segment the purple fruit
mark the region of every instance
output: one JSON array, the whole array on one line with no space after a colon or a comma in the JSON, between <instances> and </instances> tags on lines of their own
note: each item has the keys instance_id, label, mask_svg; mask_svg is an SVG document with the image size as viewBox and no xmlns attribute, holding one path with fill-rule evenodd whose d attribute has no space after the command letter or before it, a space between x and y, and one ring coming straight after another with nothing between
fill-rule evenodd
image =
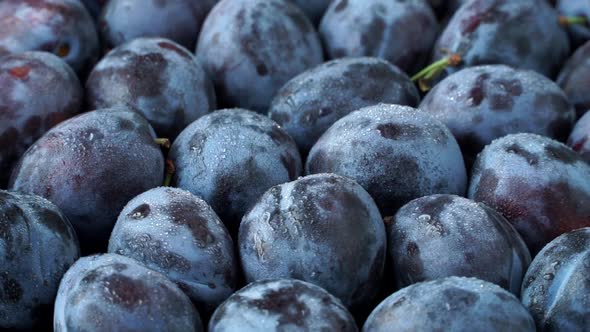
<instances>
[{"instance_id":1,"label":"purple fruit","mask_svg":"<svg viewBox=\"0 0 590 332\"><path fill-rule=\"evenodd\" d=\"M587 113L579 119L574 128L569 138L568 137L567 145L577 152L590 164L590 113Z\"/></svg>"},{"instance_id":2,"label":"purple fruit","mask_svg":"<svg viewBox=\"0 0 590 332\"><path fill-rule=\"evenodd\" d=\"M334 173L352 178L365 188L375 200L384 216L391 216L402 206L413 199L432 194L449 194L464 195L467 184L467 177L465 167L459 146L449 130L442 123L423 112L410 107L395 105L380 104L355 111L339 120L327 130L310 151L306 164L306 174L323 173Z\"/></svg>"},{"instance_id":3,"label":"purple fruit","mask_svg":"<svg viewBox=\"0 0 590 332\"><path fill-rule=\"evenodd\" d=\"M522 279L531 260L529 252L526 245L512 225L498 213L485 205L454 195L433 195L416 199L407 204L398 211L392 221L387 224L389 261L392 262L393 277L399 289L417 282L453 276L473 277L494 283L515 294L519 295Z\"/></svg>"},{"instance_id":4,"label":"purple fruit","mask_svg":"<svg viewBox=\"0 0 590 332\"><path fill-rule=\"evenodd\" d=\"M55 205L38 196L9 192L0 190L0 267L0 330L22 329L47 330L51 325L52 308L61 278L66 271L80 256L78 242L73 228L66 218Z\"/></svg>"},{"instance_id":5,"label":"purple fruit","mask_svg":"<svg viewBox=\"0 0 590 332\"><path fill-rule=\"evenodd\" d=\"M468 196L473 200L484 203L501 213L520 233L533 256L546 244L561 234L582 227L590 226L590 166L575 152L563 144L548 138L533 134L512 134L496 140L486 147L479 155L474 166Z\"/></svg>"},{"instance_id":6,"label":"purple fruit","mask_svg":"<svg viewBox=\"0 0 590 332\"><path fill-rule=\"evenodd\" d=\"M428 59L434 42L438 33L438 26L435 15L429 5L423 0L406 1L402 0L337 0L332 2L321 22L319 30L327 52L330 58L369 56L378 57L387 60L405 71L412 73L418 70Z\"/></svg>"},{"instance_id":7,"label":"purple fruit","mask_svg":"<svg viewBox=\"0 0 590 332\"><path fill-rule=\"evenodd\" d=\"M147 268L132 259L114 254L102 254L81 258L69 269L62 279L55 304L54 319L54 331L203 331L198 313L186 295L172 282L163 275Z\"/></svg>"},{"instance_id":8,"label":"purple fruit","mask_svg":"<svg viewBox=\"0 0 590 332\"><path fill-rule=\"evenodd\" d=\"M107 54L96 66L91 73L86 84L87 99L90 109L97 109L123 105L134 108L148 120L159 136L168 138L172 140L187 126L198 118L216 108L215 96L212 83L207 76L195 57L183 47L167 39L155 38L139 38L118 47Z\"/></svg>"},{"instance_id":9,"label":"purple fruit","mask_svg":"<svg viewBox=\"0 0 590 332\"><path fill-rule=\"evenodd\" d=\"M103 251L118 215L128 201L139 194L163 183L164 161L160 148L155 142L155 134L145 119L136 113L125 109L108 109L84 113L63 122L49 131L30 147L15 167L10 180L10 188L22 192L36 194L48 199L59 207L73 224L79 238L83 252Z\"/></svg>"},{"instance_id":10,"label":"purple fruit","mask_svg":"<svg viewBox=\"0 0 590 332\"><path fill-rule=\"evenodd\" d=\"M536 322L538 331L583 331L588 329L590 322L590 310L588 306L588 294L590 294L590 228L583 228L562 235L552 241L541 250L529 267L522 288L522 301L525 307L530 311Z\"/></svg>"},{"instance_id":11,"label":"purple fruit","mask_svg":"<svg viewBox=\"0 0 590 332\"><path fill-rule=\"evenodd\" d=\"M590 95L588 92L587 88L590 84L590 41L578 48L575 52L563 67L557 79L557 82L562 88L575 108L577 113L578 119L590 109Z\"/></svg>"},{"instance_id":12,"label":"purple fruit","mask_svg":"<svg viewBox=\"0 0 590 332\"><path fill-rule=\"evenodd\" d=\"M209 205L201 199L184 190L167 187L159 187L141 194L130 201L122 211L112 232L109 244L109 252L132 258L146 266L163 274L176 283L195 303L201 314L211 314L219 304L232 294L236 286L237 260L234 255L234 249L232 239L223 224Z\"/></svg>"},{"instance_id":13,"label":"purple fruit","mask_svg":"<svg viewBox=\"0 0 590 332\"><path fill-rule=\"evenodd\" d=\"M347 307L356 312L364 310L379 290L385 263L386 239L385 229L379 210L370 196L360 185L350 179L333 174L317 174L270 188L244 217L240 227L238 245L244 274L248 282L271 278L292 278L306 281L324 288L343 302Z\"/></svg>"},{"instance_id":14,"label":"purple fruit","mask_svg":"<svg viewBox=\"0 0 590 332\"><path fill-rule=\"evenodd\" d=\"M31 51L15 55L8 55L0 58L0 187L5 187L14 164L31 144L51 128L60 122L77 114L81 108L83 96L83 91L76 75L67 64L52 54L44 52L35 52Z\"/></svg>"},{"instance_id":15,"label":"purple fruit","mask_svg":"<svg viewBox=\"0 0 590 332\"><path fill-rule=\"evenodd\" d=\"M98 38L92 17L80 1L76 0L1 0L0 5L0 55L21 53L34 50L51 52L58 56L71 65L73 69L82 74L89 70L99 56L99 45Z\"/></svg>"},{"instance_id":16,"label":"purple fruit","mask_svg":"<svg viewBox=\"0 0 590 332\"><path fill-rule=\"evenodd\" d=\"M260 112L266 112L272 98L281 86L298 74L321 63L323 59L322 50L318 35L313 26L302 11L292 3L282 0L221 0L214 8L205 21L199 38L196 53L209 75L213 79L219 103L224 107L239 107Z\"/></svg>"}]
</instances>

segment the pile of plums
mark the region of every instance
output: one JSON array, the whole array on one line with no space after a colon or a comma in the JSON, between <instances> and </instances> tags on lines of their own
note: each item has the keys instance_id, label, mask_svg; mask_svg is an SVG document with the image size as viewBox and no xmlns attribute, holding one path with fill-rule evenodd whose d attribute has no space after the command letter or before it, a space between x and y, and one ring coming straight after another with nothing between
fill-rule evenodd
<instances>
[{"instance_id":1,"label":"pile of plums","mask_svg":"<svg viewBox=\"0 0 590 332\"><path fill-rule=\"evenodd\" d=\"M590 0L0 0L0 330L122 331L588 331L590 321Z\"/></svg>"}]
</instances>

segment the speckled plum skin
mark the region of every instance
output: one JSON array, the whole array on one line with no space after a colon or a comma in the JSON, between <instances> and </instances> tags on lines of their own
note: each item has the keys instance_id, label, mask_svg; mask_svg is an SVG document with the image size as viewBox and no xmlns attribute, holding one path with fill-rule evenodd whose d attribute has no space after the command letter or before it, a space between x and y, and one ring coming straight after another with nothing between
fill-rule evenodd
<instances>
[{"instance_id":1,"label":"speckled plum skin","mask_svg":"<svg viewBox=\"0 0 590 332\"><path fill-rule=\"evenodd\" d=\"M195 53L214 82L219 103L224 107L239 107L265 113L273 97L280 87L293 77L306 70L322 63L323 59L322 49L317 32L306 16L296 5L284 0L221 0L212 10L204 22Z\"/></svg>"},{"instance_id":2,"label":"speckled plum skin","mask_svg":"<svg viewBox=\"0 0 590 332\"><path fill-rule=\"evenodd\" d=\"M91 109L107 108L119 105L124 105L134 108L148 120L158 135L172 140L187 126L201 116L216 108L216 103L213 85L193 54L180 45L169 40L160 38L139 38L119 46L107 54L96 66L90 74L86 84L87 102Z\"/></svg>"},{"instance_id":3,"label":"speckled plum skin","mask_svg":"<svg viewBox=\"0 0 590 332\"><path fill-rule=\"evenodd\" d=\"M461 65L447 68L445 73L452 73L461 68L485 64L504 64L516 68L534 70L550 78L556 75L562 63L569 54L570 50L567 34L558 23L558 16L555 10L545 1L532 0L473 0L460 7L451 19L434 46L433 62L446 56L442 50L461 55L462 61Z\"/></svg>"},{"instance_id":4,"label":"speckled plum skin","mask_svg":"<svg viewBox=\"0 0 590 332\"><path fill-rule=\"evenodd\" d=\"M415 284L399 291L391 295L378 306L369 317L363 327L363 332L398 331L402 332L419 331L454 331L477 332L510 331L535 332L535 324L531 316L514 295L494 284L474 278L456 277L450 277L432 281Z\"/></svg>"},{"instance_id":5,"label":"speckled plum skin","mask_svg":"<svg viewBox=\"0 0 590 332\"><path fill-rule=\"evenodd\" d=\"M442 122L449 128L457 140L468 163L472 164L479 152L492 141L508 134L525 132L534 133L565 141L576 119L575 111L565 94L557 84L539 73L529 70L514 69L504 65L485 65L467 68L452 74L433 87L425 97L420 106L421 109Z\"/></svg>"},{"instance_id":6,"label":"speckled plum skin","mask_svg":"<svg viewBox=\"0 0 590 332\"><path fill-rule=\"evenodd\" d=\"M407 106L380 104L355 111L339 120L325 132L311 150L306 163L306 174L325 173L335 173L352 178L365 188L375 200L384 216L392 216L398 208L413 199L432 194L451 194L464 195L467 185L466 170L459 146L451 133L442 123L423 112Z\"/></svg>"},{"instance_id":7,"label":"speckled plum skin","mask_svg":"<svg viewBox=\"0 0 590 332\"><path fill-rule=\"evenodd\" d=\"M590 166L575 152L563 144L545 137L533 134L512 134L496 140L486 147L478 157L474 166L468 193L468 197L478 202L482 202L498 211L515 226L527 244L533 257L544 245L561 234L582 227L590 226Z\"/></svg>"},{"instance_id":8,"label":"speckled plum skin","mask_svg":"<svg viewBox=\"0 0 590 332\"><path fill-rule=\"evenodd\" d=\"M567 143L567 145L580 154L584 160L586 160L590 165L590 113L587 113L579 119L569 137Z\"/></svg>"},{"instance_id":9,"label":"speckled plum skin","mask_svg":"<svg viewBox=\"0 0 590 332\"><path fill-rule=\"evenodd\" d=\"M34 50L51 52L59 56L79 73L89 70L99 56L99 45L98 38L92 17L79 0L1 0L0 5L0 55L21 53Z\"/></svg>"},{"instance_id":10,"label":"speckled plum skin","mask_svg":"<svg viewBox=\"0 0 590 332\"><path fill-rule=\"evenodd\" d=\"M83 252L93 252L105 250L110 233L119 213L128 201L139 194L162 183L164 171L164 159L160 147L154 142L155 134L145 119L136 113L125 109L108 109L84 113L63 122L50 130L29 148L15 167L10 180L9 188L18 191L35 194L46 198L57 205L65 214L76 230Z\"/></svg>"},{"instance_id":11,"label":"speckled plum skin","mask_svg":"<svg viewBox=\"0 0 590 332\"><path fill-rule=\"evenodd\" d=\"M420 69L429 58L431 49L438 33L438 24L432 8L423 0L335 0L329 7L320 24L319 31L327 53L332 58L363 56L372 56L385 59L407 72L412 73Z\"/></svg>"},{"instance_id":12,"label":"speckled plum skin","mask_svg":"<svg viewBox=\"0 0 590 332\"><path fill-rule=\"evenodd\" d=\"M120 214L109 241L109 252L133 258L147 267L160 272L176 283L195 303L201 314L211 314L219 304L232 294L236 286L237 260L234 254L233 242L228 232L216 214L206 202L186 191L180 189L167 187L158 187L141 194L129 202Z\"/></svg>"},{"instance_id":13,"label":"speckled plum skin","mask_svg":"<svg viewBox=\"0 0 590 332\"><path fill-rule=\"evenodd\" d=\"M9 192L0 190L0 264L1 268L0 277L0 330L23 329L36 329L45 330L51 326L52 307L61 278L66 271L79 257L78 243L74 230L68 221L55 205L38 196Z\"/></svg>"},{"instance_id":14,"label":"speckled plum skin","mask_svg":"<svg viewBox=\"0 0 590 332\"><path fill-rule=\"evenodd\" d=\"M307 71L293 78L280 89L270 105L269 116L285 129L296 141L302 153L306 154L318 139L334 122L353 111L382 102L386 103L413 106L417 106L420 97L415 85L411 82L408 76L396 67L384 60L368 57L335 59Z\"/></svg>"},{"instance_id":15,"label":"speckled plum skin","mask_svg":"<svg viewBox=\"0 0 590 332\"><path fill-rule=\"evenodd\" d=\"M317 25L320 21L328 7L333 0L289 0L296 4L306 14L310 21Z\"/></svg>"},{"instance_id":16,"label":"speckled plum skin","mask_svg":"<svg viewBox=\"0 0 590 332\"><path fill-rule=\"evenodd\" d=\"M497 212L481 203L477 203L468 199L453 195L432 195L416 199L402 207L387 226L389 260L392 264L393 277L399 289L417 282L453 276L474 277L497 284L518 296L522 279L531 260L530 255L525 243L511 224ZM441 260L441 254L446 258Z\"/></svg>"},{"instance_id":17,"label":"speckled plum skin","mask_svg":"<svg viewBox=\"0 0 590 332\"><path fill-rule=\"evenodd\" d=\"M538 331L586 331L590 325L590 310L588 306L588 294L590 294L590 228L583 228L562 235L552 241L536 256L527 272L522 288L522 301L524 305L531 313L536 322Z\"/></svg>"},{"instance_id":18,"label":"speckled plum skin","mask_svg":"<svg viewBox=\"0 0 590 332\"><path fill-rule=\"evenodd\" d=\"M303 281L291 279L277 279L255 282L250 284L234 294L218 308L209 323L208 332L219 332L242 331L246 332L269 331L331 331L354 332L358 331L355 321L342 302L322 288Z\"/></svg>"},{"instance_id":19,"label":"speckled plum skin","mask_svg":"<svg viewBox=\"0 0 590 332\"><path fill-rule=\"evenodd\" d=\"M576 50L570 58L564 65L557 79L557 82L562 88L567 95L570 101L576 109L578 118L585 114L590 108L590 95L587 88L590 84L590 41L585 44Z\"/></svg>"},{"instance_id":20,"label":"speckled plum skin","mask_svg":"<svg viewBox=\"0 0 590 332\"><path fill-rule=\"evenodd\" d=\"M267 189L275 185L294 180L302 173L302 162L295 142L278 124L263 115L242 109L228 109L213 112L202 117L187 127L172 144L169 157L174 162L176 169L172 183L177 187L187 190L207 201L221 218L232 235L237 235L240 221L245 213Z\"/></svg>"},{"instance_id":21,"label":"speckled plum skin","mask_svg":"<svg viewBox=\"0 0 590 332\"><path fill-rule=\"evenodd\" d=\"M199 315L187 296L172 282L163 275L147 268L132 259L114 254L104 254L80 258L68 271L61 282L55 304L54 319L54 328L55 332L78 331L203 331Z\"/></svg>"},{"instance_id":22,"label":"speckled plum skin","mask_svg":"<svg viewBox=\"0 0 590 332\"><path fill-rule=\"evenodd\" d=\"M83 91L76 75L68 65L57 57L49 53L31 51L15 55L7 55L0 58L0 187L5 188L13 165L29 146L44 133L58 123L77 114L80 110L83 97Z\"/></svg>"},{"instance_id":23,"label":"speckled plum skin","mask_svg":"<svg viewBox=\"0 0 590 332\"><path fill-rule=\"evenodd\" d=\"M567 16L578 16L585 17L587 21L590 18L590 0L557 0L556 9L560 15ZM573 45L576 46L583 44L589 40L590 40L590 28L588 25L578 24L568 26L568 32Z\"/></svg>"},{"instance_id":24,"label":"speckled plum skin","mask_svg":"<svg viewBox=\"0 0 590 332\"><path fill-rule=\"evenodd\" d=\"M324 288L339 299L349 308L354 311L362 310L376 295L384 270L386 250L386 239L385 228L379 211L373 200L365 190L353 180L333 174L318 174L301 178L295 181L276 186L268 190L244 217L240 227L238 244L243 271L248 282L271 278L293 278L310 282Z\"/></svg>"},{"instance_id":25,"label":"speckled plum skin","mask_svg":"<svg viewBox=\"0 0 590 332\"><path fill-rule=\"evenodd\" d=\"M104 7L99 19L100 34L105 48L115 47L133 39L141 37L160 37L170 39L190 49L194 49L203 22L208 13L219 0L176 0L172 1L152 0L110 0Z\"/></svg>"}]
</instances>

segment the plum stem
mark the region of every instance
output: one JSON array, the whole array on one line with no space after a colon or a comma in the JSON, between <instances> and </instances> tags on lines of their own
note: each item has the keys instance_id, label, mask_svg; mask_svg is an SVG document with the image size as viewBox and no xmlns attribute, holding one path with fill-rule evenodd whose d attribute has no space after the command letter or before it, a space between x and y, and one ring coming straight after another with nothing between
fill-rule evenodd
<instances>
[{"instance_id":1,"label":"plum stem","mask_svg":"<svg viewBox=\"0 0 590 332\"><path fill-rule=\"evenodd\" d=\"M431 64L413 76L411 79L414 83L417 81L422 91L427 91L431 88L428 86L428 82L439 75L446 68L450 66L454 67L460 64L462 60L461 56L458 54L449 54L448 56L441 59Z\"/></svg>"},{"instance_id":2,"label":"plum stem","mask_svg":"<svg viewBox=\"0 0 590 332\"><path fill-rule=\"evenodd\" d=\"M573 25L586 25L589 23L587 18L583 16L559 16L559 21L560 25L564 26Z\"/></svg>"},{"instance_id":3,"label":"plum stem","mask_svg":"<svg viewBox=\"0 0 590 332\"><path fill-rule=\"evenodd\" d=\"M170 140L166 138L156 138L155 141L155 143L167 149L169 149L171 145Z\"/></svg>"},{"instance_id":4,"label":"plum stem","mask_svg":"<svg viewBox=\"0 0 590 332\"><path fill-rule=\"evenodd\" d=\"M167 187L171 187L172 178L175 172L175 166L172 160L168 159L167 158L165 165L165 177L164 181L163 186Z\"/></svg>"}]
</instances>

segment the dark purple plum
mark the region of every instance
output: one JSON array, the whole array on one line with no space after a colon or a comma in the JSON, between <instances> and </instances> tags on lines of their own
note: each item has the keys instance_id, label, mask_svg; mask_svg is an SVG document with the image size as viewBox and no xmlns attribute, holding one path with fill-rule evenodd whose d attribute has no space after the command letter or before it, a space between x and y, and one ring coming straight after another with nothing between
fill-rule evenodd
<instances>
[{"instance_id":1,"label":"dark purple plum","mask_svg":"<svg viewBox=\"0 0 590 332\"><path fill-rule=\"evenodd\" d=\"M15 55L8 55L0 58L0 187L5 188L13 165L29 146L47 131L60 122L77 114L81 108L83 97L83 91L76 75L68 65L57 57L50 53L29 51Z\"/></svg>"},{"instance_id":2,"label":"dark purple plum","mask_svg":"<svg viewBox=\"0 0 590 332\"><path fill-rule=\"evenodd\" d=\"M0 190L0 267L0 330L28 329L47 330L51 327L52 308L61 278L66 271L80 256L78 243L74 230L69 222L56 206L41 197Z\"/></svg>"},{"instance_id":3,"label":"dark purple plum","mask_svg":"<svg viewBox=\"0 0 590 332\"><path fill-rule=\"evenodd\" d=\"M224 107L239 107L265 113L273 97L280 87L293 77L306 70L322 63L323 59L322 48L317 32L306 16L296 5L284 0L221 0L214 8L204 22L195 53L214 82L219 103Z\"/></svg>"},{"instance_id":4,"label":"dark purple plum","mask_svg":"<svg viewBox=\"0 0 590 332\"><path fill-rule=\"evenodd\" d=\"M445 124L451 131L459 143L467 163L471 165L480 151L493 140L509 134L525 132L534 133L565 141L575 121L575 111L565 94L557 84L539 73L529 70L521 70L502 65L485 65L463 69L449 76L433 87L421 103L420 108Z\"/></svg>"},{"instance_id":5,"label":"dark purple plum","mask_svg":"<svg viewBox=\"0 0 590 332\"><path fill-rule=\"evenodd\" d=\"M339 299L349 308L355 312L363 311L379 290L384 268L386 252L386 237L384 224L376 204L367 192L353 180L333 174L317 174L273 187L267 191L244 217L240 227L238 245L244 274L248 282L272 278L292 278L306 281L324 288Z\"/></svg>"},{"instance_id":6,"label":"dark purple plum","mask_svg":"<svg viewBox=\"0 0 590 332\"><path fill-rule=\"evenodd\" d=\"M532 262L526 275L522 288L522 303L531 313L537 324L537 331L586 331L590 325L590 310L588 306L588 294L590 294L590 228L583 228L562 235L552 241L542 249Z\"/></svg>"},{"instance_id":7,"label":"dark purple plum","mask_svg":"<svg viewBox=\"0 0 590 332\"><path fill-rule=\"evenodd\" d=\"M334 122L353 111L366 106L370 106L381 102L400 105L417 106L420 97L418 91L407 75L397 68L386 61L377 58L362 57L332 60L299 75L292 79L280 89L270 105L269 116L274 120L294 138L302 152L306 154L317 140Z\"/></svg>"},{"instance_id":8,"label":"dark purple plum","mask_svg":"<svg viewBox=\"0 0 590 332\"><path fill-rule=\"evenodd\" d=\"M590 113L587 113L579 119L574 128L569 138L568 137L567 145L577 152L590 164Z\"/></svg>"},{"instance_id":9,"label":"dark purple plum","mask_svg":"<svg viewBox=\"0 0 590 332\"><path fill-rule=\"evenodd\" d=\"M73 69L82 74L90 69L99 56L99 45L98 38L93 20L87 10L79 0L1 0L0 5L0 55L21 53L27 51L45 51L53 53L71 65Z\"/></svg>"},{"instance_id":10,"label":"dark purple plum","mask_svg":"<svg viewBox=\"0 0 590 332\"><path fill-rule=\"evenodd\" d=\"M273 121L258 113L241 109L218 110L200 118L187 127L172 144L169 156L177 168L172 181L175 186L189 191L207 201L221 218L232 235L236 235L240 221L245 213L267 189L275 185L297 179L302 173L302 162L296 145L292 138Z\"/></svg>"},{"instance_id":11,"label":"dark purple plum","mask_svg":"<svg viewBox=\"0 0 590 332\"><path fill-rule=\"evenodd\" d=\"M108 1L109 0L81 0L81 1L85 6L86 7L93 18L97 19L102 9Z\"/></svg>"},{"instance_id":12,"label":"dark purple plum","mask_svg":"<svg viewBox=\"0 0 590 332\"><path fill-rule=\"evenodd\" d=\"M325 290L317 286L303 281L291 279L279 279L277 280L268 280L252 283L235 293L217 309L210 321L208 331L213 332L221 332L240 331L244 332L271 331L330 331L353 332L358 331L355 321L342 302Z\"/></svg>"},{"instance_id":13,"label":"dark purple plum","mask_svg":"<svg viewBox=\"0 0 590 332\"><path fill-rule=\"evenodd\" d=\"M172 140L187 126L201 116L216 108L215 94L212 83L194 56L182 46L170 40L158 38L139 38L122 45L109 52L96 66L90 74L86 84L87 102L91 109L107 108L120 105L124 105L134 108L148 120L158 135Z\"/></svg>"},{"instance_id":14,"label":"dark purple plum","mask_svg":"<svg viewBox=\"0 0 590 332\"><path fill-rule=\"evenodd\" d=\"M452 331L463 332L506 331L535 332L535 322L529 313L514 295L494 284L474 278L456 277L449 277L432 281L415 284L392 294L379 305L368 318L363 327L363 332L398 331L402 332L419 331Z\"/></svg>"},{"instance_id":15,"label":"dark purple plum","mask_svg":"<svg viewBox=\"0 0 590 332\"><path fill-rule=\"evenodd\" d=\"M237 262L234 253L233 241L221 221L209 205L201 199L184 190L167 187L158 187L141 194L130 201L122 211L112 232L108 251L132 258L146 266L163 274L176 283L193 301L202 315L210 315L216 307L234 292L236 286Z\"/></svg>"},{"instance_id":16,"label":"dark purple plum","mask_svg":"<svg viewBox=\"0 0 590 332\"><path fill-rule=\"evenodd\" d=\"M104 254L80 258L65 274L60 284L55 304L54 319L54 331L203 331L199 315L188 297L172 282L163 275L147 268L132 259L114 254Z\"/></svg>"},{"instance_id":17,"label":"dark purple plum","mask_svg":"<svg viewBox=\"0 0 590 332\"><path fill-rule=\"evenodd\" d=\"M560 21L563 25L567 26L571 41L574 46L580 45L590 40L590 0L557 0L556 10L561 14Z\"/></svg>"},{"instance_id":18,"label":"dark purple plum","mask_svg":"<svg viewBox=\"0 0 590 332\"><path fill-rule=\"evenodd\" d=\"M63 122L50 130L28 149L15 167L10 180L9 188L18 191L35 194L46 198L55 204L62 210L74 227L80 240L82 252L105 251L110 234L120 212L130 199L162 183L164 174L164 160L160 147L156 144L154 132L146 120L136 113L125 109L109 109L84 113Z\"/></svg>"},{"instance_id":19,"label":"dark purple plum","mask_svg":"<svg viewBox=\"0 0 590 332\"><path fill-rule=\"evenodd\" d=\"M208 13L218 0L176 0L172 1L152 0L110 0L105 4L99 19L100 34L105 48L115 47L133 39L141 37L160 37L170 39L190 49L194 49L203 22Z\"/></svg>"},{"instance_id":20,"label":"dark purple plum","mask_svg":"<svg viewBox=\"0 0 590 332\"><path fill-rule=\"evenodd\" d=\"M522 279L531 260L530 254L523 240L511 224L497 212L483 204L455 195L432 195L416 199L402 207L387 226L388 242L388 257L392 265L393 278L399 289L418 282L453 276L472 277L494 283L517 295L520 291ZM441 254L446 258L441 260Z\"/></svg>"},{"instance_id":21,"label":"dark purple plum","mask_svg":"<svg viewBox=\"0 0 590 332\"><path fill-rule=\"evenodd\" d=\"M466 170L459 146L449 130L442 123L423 112L407 106L380 104L355 111L339 120L325 132L311 150L306 163L306 174L323 173L335 173L352 178L365 188L375 200L384 216L391 216L402 206L413 199L432 194L451 194L464 195L467 185Z\"/></svg>"},{"instance_id":22,"label":"dark purple plum","mask_svg":"<svg viewBox=\"0 0 590 332\"><path fill-rule=\"evenodd\" d=\"M550 78L556 75L562 63L569 54L570 48L567 34L558 22L558 14L546 1L532 0L471 0L458 9L440 36L434 47L433 60L438 60L446 57L450 54L459 54L462 60L459 66L445 68L445 73L450 74L461 68L485 64L504 64L515 68L534 70Z\"/></svg>"},{"instance_id":23,"label":"dark purple plum","mask_svg":"<svg viewBox=\"0 0 590 332\"><path fill-rule=\"evenodd\" d=\"M310 21L317 25L320 21L329 5L334 0L289 0L302 9L302 11L306 14Z\"/></svg>"},{"instance_id":24,"label":"dark purple plum","mask_svg":"<svg viewBox=\"0 0 590 332\"><path fill-rule=\"evenodd\" d=\"M557 79L557 82L562 88L575 108L577 113L578 119L590 109L590 95L587 88L590 86L590 41L585 44L576 50L569 60L564 65Z\"/></svg>"},{"instance_id":25,"label":"dark purple plum","mask_svg":"<svg viewBox=\"0 0 590 332\"><path fill-rule=\"evenodd\" d=\"M468 193L469 198L487 205L501 213L518 231L526 242L533 257L546 244L561 234L582 227L590 226L590 166L575 152L565 145L546 137L533 134L512 134L494 141L479 154L474 166Z\"/></svg>"},{"instance_id":26,"label":"dark purple plum","mask_svg":"<svg viewBox=\"0 0 590 332\"><path fill-rule=\"evenodd\" d=\"M420 69L429 58L431 50L438 33L438 24L434 13L429 5L423 0L334 0L321 21L319 30L327 52L330 58L362 56L373 56L387 60L407 72L414 72Z\"/></svg>"}]
</instances>

